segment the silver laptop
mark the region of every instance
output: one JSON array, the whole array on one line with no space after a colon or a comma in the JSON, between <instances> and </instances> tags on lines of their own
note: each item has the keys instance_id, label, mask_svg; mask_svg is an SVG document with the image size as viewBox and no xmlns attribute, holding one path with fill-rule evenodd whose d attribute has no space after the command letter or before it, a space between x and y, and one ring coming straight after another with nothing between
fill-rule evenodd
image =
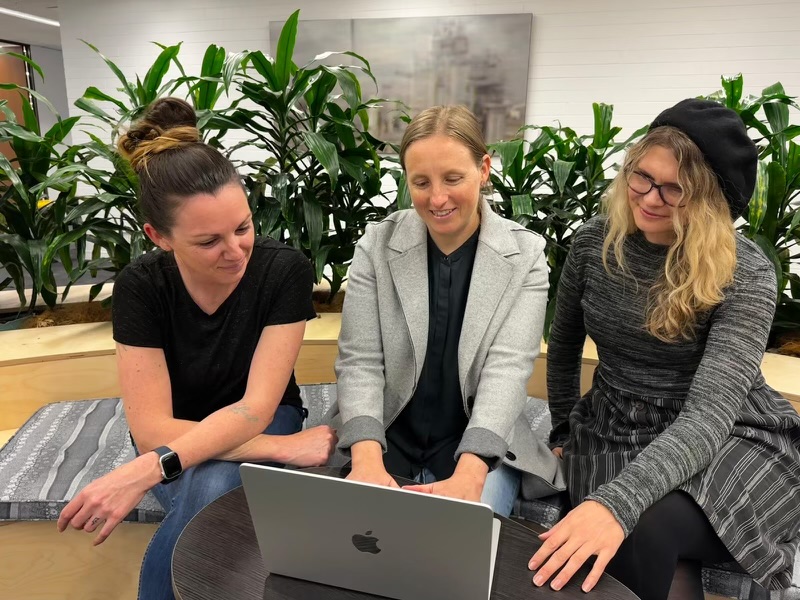
<instances>
[{"instance_id":1,"label":"silver laptop","mask_svg":"<svg viewBox=\"0 0 800 600\"><path fill-rule=\"evenodd\" d=\"M240 468L243 485L261 552L267 569L272 573L400 600L486 600L490 597L500 525L487 505L367 484L314 474L245 463Z\"/></svg>"}]
</instances>

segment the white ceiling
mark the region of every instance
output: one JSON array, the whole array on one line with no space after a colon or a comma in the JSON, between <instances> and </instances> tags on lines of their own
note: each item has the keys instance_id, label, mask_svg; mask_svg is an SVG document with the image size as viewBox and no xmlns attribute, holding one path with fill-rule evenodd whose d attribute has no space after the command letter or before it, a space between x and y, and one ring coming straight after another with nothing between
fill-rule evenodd
<instances>
[{"instance_id":1,"label":"white ceiling","mask_svg":"<svg viewBox=\"0 0 800 600\"><path fill-rule=\"evenodd\" d=\"M61 49L60 28L9 16L4 14L0 14L0 40L16 42L59 49ZM30 14L58 21L59 17L58 0L0 0L0 7Z\"/></svg>"}]
</instances>

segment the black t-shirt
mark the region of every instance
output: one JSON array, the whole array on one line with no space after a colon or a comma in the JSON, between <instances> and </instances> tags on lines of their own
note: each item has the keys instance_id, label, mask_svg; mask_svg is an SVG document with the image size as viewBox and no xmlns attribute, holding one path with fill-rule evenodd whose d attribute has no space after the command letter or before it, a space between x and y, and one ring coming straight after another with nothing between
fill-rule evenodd
<instances>
[{"instance_id":1,"label":"black t-shirt","mask_svg":"<svg viewBox=\"0 0 800 600\"><path fill-rule=\"evenodd\" d=\"M173 254L158 250L146 254L124 268L114 283L112 316L114 340L125 345L163 349L170 377L174 418L199 421L215 411L240 400L245 393L251 362L262 331L266 326L292 323L316 317L310 297L315 276L310 262L297 250L269 238L256 238L251 257L240 283L214 314L208 315L193 301L184 284ZM301 406L299 389L292 373L281 403Z\"/></svg>"}]
</instances>

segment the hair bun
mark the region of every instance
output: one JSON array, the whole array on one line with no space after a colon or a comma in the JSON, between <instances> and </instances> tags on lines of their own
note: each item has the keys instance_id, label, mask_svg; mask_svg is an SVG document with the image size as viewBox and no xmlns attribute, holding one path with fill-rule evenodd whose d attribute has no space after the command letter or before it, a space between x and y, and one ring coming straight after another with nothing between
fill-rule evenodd
<instances>
[{"instance_id":1,"label":"hair bun","mask_svg":"<svg viewBox=\"0 0 800 600\"><path fill-rule=\"evenodd\" d=\"M120 138L117 145L119 152L129 160L136 171L146 168L148 158L159 153L175 149L200 140L194 108L185 101L178 98L169 97L156 100L147 109L142 119L133 125L129 131Z\"/></svg>"}]
</instances>

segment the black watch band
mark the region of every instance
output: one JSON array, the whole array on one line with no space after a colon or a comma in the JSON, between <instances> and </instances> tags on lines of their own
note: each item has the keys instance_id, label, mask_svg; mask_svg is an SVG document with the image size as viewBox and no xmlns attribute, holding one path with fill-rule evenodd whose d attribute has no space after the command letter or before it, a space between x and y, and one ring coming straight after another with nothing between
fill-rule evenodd
<instances>
[{"instance_id":1,"label":"black watch band","mask_svg":"<svg viewBox=\"0 0 800 600\"><path fill-rule=\"evenodd\" d=\"M177 454L167 446L162 446L154 449L154 452L159 456L159 460L162 476L162 483L168 483L173 481L179 477L183 471L180 459Z\"/></svg>"}]
</instances>

